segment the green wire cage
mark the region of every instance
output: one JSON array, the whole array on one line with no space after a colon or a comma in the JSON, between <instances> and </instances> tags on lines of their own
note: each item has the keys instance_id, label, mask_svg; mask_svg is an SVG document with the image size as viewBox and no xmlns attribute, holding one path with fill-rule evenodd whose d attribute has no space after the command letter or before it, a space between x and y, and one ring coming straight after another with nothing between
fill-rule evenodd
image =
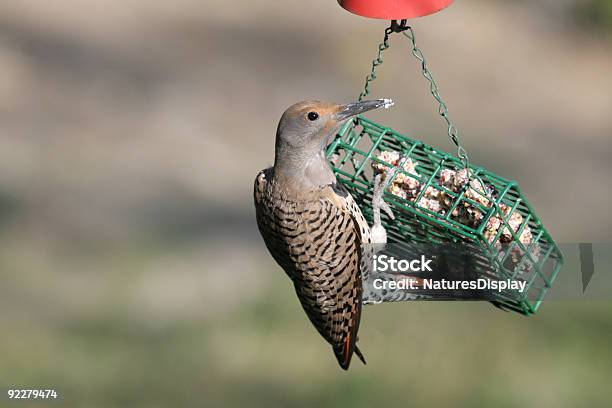
<instances>
[{"instance_id":1,"label":"green wire cage","mask_svg":"<svg viewBox=\"0 0 612 408\"><path fill-rule=\"evenodd\" d=\"M505 290L494 302L500 306L527 315L535 313L563 265L562 253L522 193L516 182L501 177L483 168L469 164L456 132L420 49L416 45L412 28L394 23L385 31L385 39L379 48L379 53L360 99L369 93L369 82L376 78L375 68L382 63L382 51L388 48L388 34L407 30L406 36L412 40L414 54L422 63L423 74L431 83L431 92L440 104L440 113L449 125L449 135L458 146L459 158L401 134L361 116L344 125L328 149L327 154L337 178L351 193L371 223L373 219L372 200L376 168L385 172L387 176L384 198L395 214L395 220L383 216L382 222L387 232L390 243L438 244L457 243L473 249L474 253L483 254L483 275L504 279L521 280L525 282L524 292ZM412 197L394 194L389 187L399 178L412 182L414 188ZM445 210L433 209L423 203L423 197L432 192L444 195ZM444 175L457 174L463 168L468 181L458 188L451 188L444 181ZM402 158L401 164L385 161L384 152L394 152ZM479 216L468 223L461 215L466 209ZM403 165L408 162L412 165L408 169Z\"/></svg>"},{"instance_id":2,"label":"green wire cage","mask_svg":"<svg viewBox=\"0 0 612 408\"><path fill-rule=\"evenodd\" d=\"M521 279L527 281L526 290L522 293L507 293L500 301L505 307L527 315L535 313L562 266L564 257L552 238L521 192L516 182L505 179L483 168L470 166L470 171L487 185L493 186L497 193L491 204L485 205L466 197L467 187L458 192L452 191L439 183L439 176L444 169L457 169L463 166L459 159L416 140L411 139L366 118L360 116L356 121L345 124L327 151L338 179L349 191L363 210L365 216L371 221L373 217L371 206L373 191L373 163L378 163L391 169L396 166L376 158L382 151L396 151L415 162L418 176L401 169L395 173L395 177L404 176L417 180L421 185L421 195L431 187L449 196L451 210L444 213L435 212L419 204L419 197L407 199L385 192L385 199L394 211L396 219L383 218L383 224L387 230L390 242L435 243L466 243L488 254L490 265L499 277L505 279ZM453 210L466 203L481 211L484 216L478 227L468 225L453 217ZM493 217L499 218L503 224L494 236L486 237L485 228ZM502 245L508 250L499 251L504 227L512 236L512 241ZM515 213L521 214L522 221L519 227L510 226L510 220ZM521 242L521 237L528 227L532 236L529 244ZM520 254L519 259L510 259L516 253Z\"/></svg>"}]
</instances>

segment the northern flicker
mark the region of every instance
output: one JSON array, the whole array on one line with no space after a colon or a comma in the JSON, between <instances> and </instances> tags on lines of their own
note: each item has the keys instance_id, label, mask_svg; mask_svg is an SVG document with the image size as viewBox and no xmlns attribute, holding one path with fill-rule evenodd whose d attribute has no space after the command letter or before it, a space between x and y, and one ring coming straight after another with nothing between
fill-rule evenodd
<instances>
[{"instance_id":1,"label":"northern flicker","mask_svg":"<svg viewBox=\"0 0 612 408\"><path fill-rule=\"evenodd\" d=\"M255 179L254 197L258 227L268 249L273 257L293 282L296 293L307 316L318 331L331 346L341 367L347 370L354 352L365 363L363 356L356 344L362 306L362 275L367 267L363 247L372 242L372 232L354 199L337 180L325 156L325 150L343 123L358 114L381 107L389 107L394 103L388 98L342 105L317 101L300 102L289 107L282 116L277 129L274 166L261 171ZM380 224L380 208L388 209L382 200L381 187L379 178L374 198L378 221L375 227L376 243L386 239L385 231Z\"/></svg>"}]
</instances>

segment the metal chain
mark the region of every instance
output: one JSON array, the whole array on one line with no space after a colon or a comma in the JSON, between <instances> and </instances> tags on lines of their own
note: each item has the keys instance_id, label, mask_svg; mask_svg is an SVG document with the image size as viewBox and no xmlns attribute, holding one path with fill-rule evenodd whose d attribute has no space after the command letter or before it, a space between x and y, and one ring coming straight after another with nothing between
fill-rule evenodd
<instances>
[{"instance_id":1,"label":"metal chain","mask_svg":"<svg viewBox=\"0 0 612 408\"><path fill-rule=\"evenodd\" d=\"M358 100L360 103L370 92L370 86L371 82L377 78L376 73L377 66L383 64L383 52L390 47L389 42L389 35L393 32L393 26L386 28L384 37L383 42L379 44L378 49L378 54L376 58L372 61L372 66L370 74L367 75L364 87L364 90L360 94Z\"/></svg>"},{"instance_id":2,"label":"metal chain","mask_svg":"<svg viewBox=\"0 0 612 408\"><path fill-rule=\"evenodd\" d=\"M417 45L414 31L411 26L407 26L405 31L401 33L411 40L413 48L412 49L412 54L421 62L422 72L423 76L430 82L430 92L439 104L438 111L439 115L444 119L448 127L448 135L456 146L457 148L457 155L467 170L469 167L469 158L467 152L461 143L458 130L454 125L450 117L447 105L441 97L437 83L428 67L427 62L422 51Z\"/></svg>"},{"instance_id":3,"label":"metal chain","mask_svg":"<svg viewBox=\"0 0 612 408\"><path fill-rule=\"evenodd\" d=\"M376 68L383 63L382 52L390 47L389 42L389 35L392 33L401 33L412 41L412 54L420 61L423 75L430 84L430 92L438 103L438 113L446 122L448 135L457 148L457 155L466 169L469 169L469 158L466 150L461 143L458 130L453 123L450 117L447 105L441 97L437 83L429 69L426 59L422 51L417 45L414 31L411 27L407 25L407 20L403 20L399 23L394 19L386 30L383 42L379 45L379 49L377 58L373 60L371 72L366 78L365 86L359 97L359 102L370 93L371 82L376 79ZM467 171L468 179L471 173Z\"/></svg>"},{"instance_id":4,"label":"metal chain","mask_svg":"<svg viewBox=\"0 0 612 408\"><path fill-rule=\"evenodd\" d=\"M390 26L385 31L383 42L379 45L377 58L373 60L371 72L366 78L365 86L359 97L359 102L370 93L371 82L377 78L376 73L377 67L383 63L383 52L390 47L389 40L390 33L401 33L411 41L412 45L412 54L420 61L423 76L427 79L430 84L430 92L438 103L438 113L445 121L448 127L447 133L450 138L457 148L457 155L465 168L468 181L465 188L470 188L471 185L470 180L474 177L480 184L485 191L481 192L476 192L491 200L493 205L504 221L508 224L504 214L499 204L486 189L486 185L480 176L474 173L469 170L469 158L466 150L461 143L458 130L455 126L450 117L447 105L441 97L437 83L429 69L426 59L422 51L416 44L416 38L413 28L407 25L407 20L402 20L398 24L397 20L392 20ZM515 233L513 232L514 238L518 240Z\"/></svg>"}]
</instances>

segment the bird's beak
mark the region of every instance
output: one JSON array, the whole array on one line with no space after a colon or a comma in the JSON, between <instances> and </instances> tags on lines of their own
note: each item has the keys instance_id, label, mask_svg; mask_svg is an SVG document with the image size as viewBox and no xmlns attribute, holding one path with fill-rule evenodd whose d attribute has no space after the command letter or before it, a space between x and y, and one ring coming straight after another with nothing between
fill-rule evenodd
<instances>
[{"instance_id":1,"label":"bird's beak","mask_svg":"<svg viewBox=\"0 0 612 408\"><path fill-rule=\"evenodd\" d=\"M376 99L378 100L373 100L351 103L341 106L339 111L335 115L337 121L341 121L360 114L368 111L382 107L386 109L390 107L394 104L393 100L389 99Z\"/></svg>"}]
</instances>

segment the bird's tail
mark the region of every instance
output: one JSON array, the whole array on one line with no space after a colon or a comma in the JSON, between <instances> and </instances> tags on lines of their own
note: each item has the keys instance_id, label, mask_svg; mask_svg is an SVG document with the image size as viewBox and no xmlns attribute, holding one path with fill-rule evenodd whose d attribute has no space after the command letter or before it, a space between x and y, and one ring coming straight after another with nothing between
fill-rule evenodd
<instances>
[{"instance_id":1,"label":"bird's tail","mask_svg":"<svg viewBox=\"0 0 612 408\"><path fill-rule=\"evenodd\" d=\"M366 361L362 353L358 347L356 345L355 348L355 353L365 366L366 365L367 365Z\"/></svg>"},{"instance_id":2,"label":"bird's tail","mask_svg":"<svg viewBox=\"0 0 612 408\"><path fill-rule=\"evenodd\" d=\"M353 353L348 354L344 348L337 348L339 349L334 348L334 352L339 364L344 370L348 370L351 360ZM362 362L365 366L367 364L363 354L359 348L355 344L354 349L354 353Z\"/></svg>"}]
</instances>

